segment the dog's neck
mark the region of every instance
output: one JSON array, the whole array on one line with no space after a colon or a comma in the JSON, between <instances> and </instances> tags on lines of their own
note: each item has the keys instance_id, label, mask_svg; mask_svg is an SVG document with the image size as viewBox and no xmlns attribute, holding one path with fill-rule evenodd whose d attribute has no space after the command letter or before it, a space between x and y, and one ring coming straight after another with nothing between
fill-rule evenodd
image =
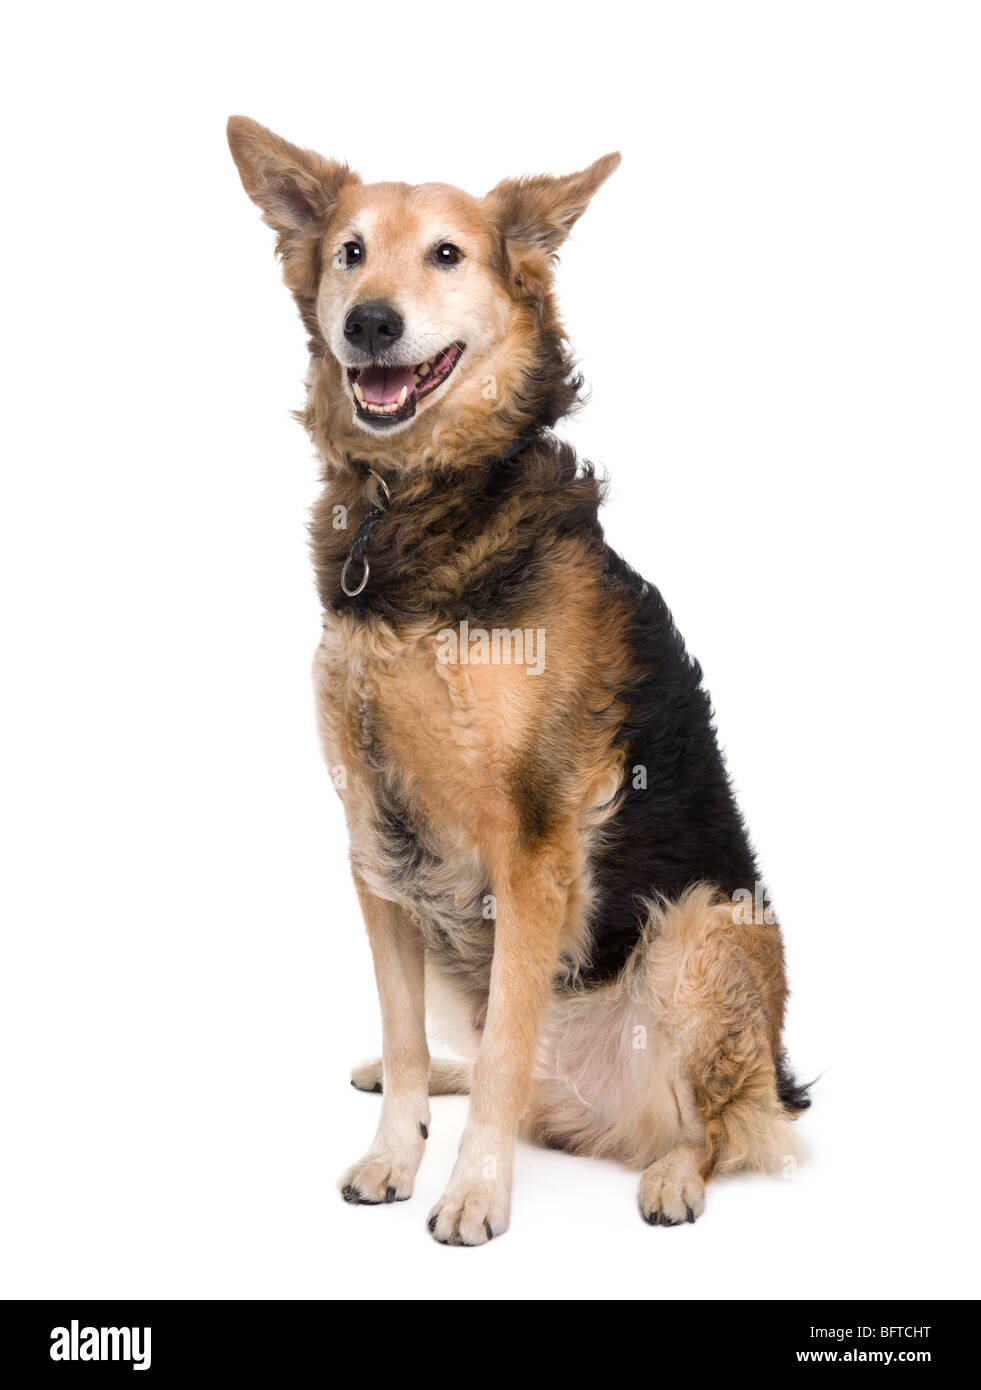
<instances>
[{"instance_id":1,"label":"dog's neck","mask_svg":"<svg viewBox=\"0 0 981 1390\"><path fill-rule=\"evenodd\" d=\"M364 460L334 477L314 508L311 530L318 587L325 611L359 620L381 618L396 626L434 617L453 619L488 614L503 620L517 596L524 601L545 552L561 537L595 540L600 534L597 512L601 492L590 469L578 467L573 449L552 435L543 435L498 457L463 466L404 472L396 479L388 502ZM362 589L363 558L369 560L370 576ZM366 517L371 517L367 540L362 529ZM344 567L354 551L354 557L345 575Z\"/></svg>"}]
</instances>

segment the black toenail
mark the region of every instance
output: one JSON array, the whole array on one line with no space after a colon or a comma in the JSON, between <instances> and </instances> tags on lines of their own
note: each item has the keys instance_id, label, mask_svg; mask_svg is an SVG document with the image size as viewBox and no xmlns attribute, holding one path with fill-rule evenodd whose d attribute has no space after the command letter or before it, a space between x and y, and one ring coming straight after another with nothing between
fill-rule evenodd
<instances>
[{"instance_id":1,"label":"black toenail","mask_svg":"<svg viewBox=\"0 0 981 1390\"><path fill-rule=\"evenodd\" d=\"M342 1190L341 1194L344 1200L351 1203L358 1203L360 1198L360 1193L358 1189L352 1185L348 1184Z\"/></svg>"},{"instance_id":2,"label":"black toenail","mask_svg":"<svg viewBox=\"0 0 981 1390\"><path fill-rule=\"evenodd\" d=\"M430 1231L434 1231L438 1218L438 1214L432 1214L428 1220L427 1224Z\"/></svg>"},{"instance_id":3,"label":"black toenail","mask_svg":"<svg viewBox=\"0 0 981 1390\"><path fill-rule=\"evenodd\" d=\"M371 1089L373 1093L382 1093L382 1083L378 1080Z\"/></svg>"},{"instance_id":4,"label":"black toenail","mask_svg":"<svg viewBox=\"0 0 981 1390\"><path fill-rule=\"evenodd\" d=\"M393 1186L389 1185L386 1190L385 1199L386 1204L393 1202L395 1198L396 1188Z\"/></svg>"},{"instance_id":5,"label":"black toenail","mask_svg":"<svg viewBox=\"0 0 981 1390\"><path fill-rule=\"evenodd\" d=\"M687 1221L690 1223L694 1223L695 1219L694 1213L691 1207L689 1205L686 1209L687 1213Z\"/></svg>"},{"instance_id":6,"label":"black toenail","mask_svg":"<svg viewBox=\"0 0 981 1390\"><path fill-rule=\"evenodd\" d=\"M488 1240L489 1241L494 1238L494 1233L490 1225L489 1221L485 1219L484 1225Z\"/></svg>"},{"instance_id":7,"label":"black toenail","mask_svg":"<svg viewBox=\"0 0 981 1390\"><path fill-rule=\"evenodd\" d=\"M420 1122L419 1127L421 1133L424 1140L428 1140L429 1134L428 1128L424 1123Z\"/></svg>"},{"instance_id":8,"label":"black toenail","mask_svg":"<svg viewBox=\"0 0 981 1390\"><path fill-rule=\"evenodd\" d=\"M646 1220L647 1224L654 1225L658 1225L658 1213L655 1211L650 1211L644 1219Z\"/></svg>"}]
</instances>

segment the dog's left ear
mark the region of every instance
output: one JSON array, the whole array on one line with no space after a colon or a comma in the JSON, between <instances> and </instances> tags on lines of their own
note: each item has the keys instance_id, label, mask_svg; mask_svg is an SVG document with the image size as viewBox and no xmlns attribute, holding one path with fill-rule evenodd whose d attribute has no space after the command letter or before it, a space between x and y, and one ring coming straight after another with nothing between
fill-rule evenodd
<instances>
[{"instance_id":1,"label":"dog's left ear","mask_svg":"<svg viewBox=\"0 0 981 1390\"><path fill-rule=\"evenodd\" d=\"M558 250L598 189L621 163L620 153L614 152L602 157L582 171L561 177L535 176L504 180L486 195L485 206L507 241L538 249L551 256Z\"/></svg>"}]
</instances>

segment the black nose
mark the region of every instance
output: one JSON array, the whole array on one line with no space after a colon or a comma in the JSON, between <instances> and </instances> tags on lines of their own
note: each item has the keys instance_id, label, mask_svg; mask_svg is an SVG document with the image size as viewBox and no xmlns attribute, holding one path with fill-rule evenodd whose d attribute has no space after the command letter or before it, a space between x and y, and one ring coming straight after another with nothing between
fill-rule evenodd
<instances>
[{"instance_id":1,"label":"black nose","mask_svg":"<svg viewBox=\"0 0 981 1390\"><path fill-rule=\"evenodd\" d=\"M404 332L404 320L391 305L383 301L366 301L354 307L347 317L344 326L344 335L348 342L372 358L394 344Z\"/></svg>"}]
</instances>

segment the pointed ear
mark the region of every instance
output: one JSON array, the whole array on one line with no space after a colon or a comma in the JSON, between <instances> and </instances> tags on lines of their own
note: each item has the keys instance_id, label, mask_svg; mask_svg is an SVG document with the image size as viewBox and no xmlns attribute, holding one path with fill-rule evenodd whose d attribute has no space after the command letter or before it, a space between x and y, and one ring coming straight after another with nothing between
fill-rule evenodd
<instances>
[{"instance_id":1,"label":"pointed ear","mask_svg":"<svg viewBox=\"0 0 981 1390\"><path fill-rule=\"evenodd\" d=\"M312 151L295 146L255 121L243 116L233 115L227 123L228 142L245 190L262 211L264 220L283 237L314 236L322 231L344 183L360 179L345 164L326 159Z\"/></svg>"},{"instance_id":2,"label":"pointed ear","mask_svg":"<svg viewBox=\"0 0 981 1390\"><path fill-rule=\"evenodd\" d=\"M531 176L503 181L486 195L485 202L488 211L507 240L535 247L551 256L557 251L597 190L621 163L620 153L614 152L602 157L583 171L562 177Z\"/></svg>"}]
</instances>

